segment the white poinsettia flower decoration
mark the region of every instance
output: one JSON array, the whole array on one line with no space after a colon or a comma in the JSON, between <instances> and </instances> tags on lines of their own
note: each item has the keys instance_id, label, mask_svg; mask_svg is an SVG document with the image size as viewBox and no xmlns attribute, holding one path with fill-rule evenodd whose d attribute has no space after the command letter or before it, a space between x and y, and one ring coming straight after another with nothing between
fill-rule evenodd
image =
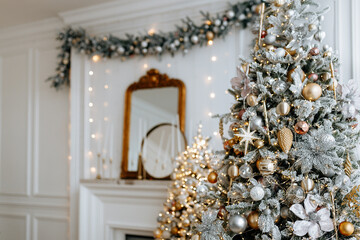
<instances>
[{"instance_id":1,"label":"white poinsettia flower decoration","mask_svg":"<svg viewBox=\"0 0 360 240\"><path fill-rule=\"evenodd\" d=\"M360 110L360 90L359 85L354 79L350 79L347 83L342 85L342 96L345 102L344 106L343 107L342 112L345 117L355 117L355 116Z\"/></svg>"},{"instance_id":2,"label":"white poinsettia flower decoration","mask_svg":"<svg viewBox=\"0 0 360 240\"><path fill-rule=\"evenodd\" d=\"M295 215L301 219L296 221L293 227L294 231L292 232L297 236L305 236L307 233L312 239L316 239L322 236L324 232L330 232L334 230L333 220L330 217L330 210L326 208L322 208L319 210L317 210L318 205L313 196L312 195L308 195L304 202L304 207L300 204L295 204L290 207L290 209Z\"/></svg>"}]
</instances>

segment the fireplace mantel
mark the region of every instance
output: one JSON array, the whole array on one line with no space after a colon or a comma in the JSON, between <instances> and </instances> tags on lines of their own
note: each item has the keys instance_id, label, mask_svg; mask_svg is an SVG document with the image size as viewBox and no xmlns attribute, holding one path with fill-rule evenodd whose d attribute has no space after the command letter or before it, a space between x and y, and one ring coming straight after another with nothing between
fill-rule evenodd
<instances>
[{"instance_id":1,"label":"fireplace mantel","mask_svg":"<svg viewBox=\"0 0 360 240\"><path fill-rule=\"evenodd\" d=\"M110 180L82 180L80 185L79 228L79 240L125 240L125 234L132 234L148 236L152 236L152 232L156 227L156 218L158 214L163 208L163 203L167 197L167 190L169 181Z\"/></svg>"}]
</instances>

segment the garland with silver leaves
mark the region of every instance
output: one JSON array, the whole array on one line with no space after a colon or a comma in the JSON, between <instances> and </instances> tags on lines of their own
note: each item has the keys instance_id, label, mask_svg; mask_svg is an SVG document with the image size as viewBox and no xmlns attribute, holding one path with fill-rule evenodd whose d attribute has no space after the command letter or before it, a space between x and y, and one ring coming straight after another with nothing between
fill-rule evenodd
<instances>
[{"instance_id":1,"label":"garland with silver leaves","mask_svg":"<svg viewBox=\"0 0 360 240\"><path fill-rule=\"evenodd\" d=\"M124 61L129 58L136 56L141 56L145 57L149 55L161 56L162 54L169 53L173 55L177 52L182 52L185 54L194 46L205 46L212 43L213 39L227 36L226 35L233 26L237 26L245 28L255 19L254 15L259 13L261 0L250 0L230 5L228 9L221 14L217 14L216 16L212 16L208 13L201 12L204 18L204 22L198 26L189 18L182 20L183 26L176 26L176 31L165 33L149 33L137 36L126 34L126 38L120 38L110 35L101 37L97 36L89 36L86 32L86 30L81 28L76 30L70 27L59 33L56 39L62 42L58 56L59 60L55 75L46 80L51 82L52 87L59 88L64 85L70 85L70 53L72 48L77 50L81 53L90 56L98 55L103 58L113 58L117 57Z\"/></svg>"}]
</instances>

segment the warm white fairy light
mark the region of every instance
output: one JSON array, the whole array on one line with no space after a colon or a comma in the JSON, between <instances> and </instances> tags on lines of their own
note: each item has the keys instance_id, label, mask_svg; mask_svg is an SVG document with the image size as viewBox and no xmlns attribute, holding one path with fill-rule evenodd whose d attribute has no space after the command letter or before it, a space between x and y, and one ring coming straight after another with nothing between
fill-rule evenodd
<instances>
[{"instance_id":1,"label":"warm white fairy light","mask_svg":"<svg viewBox=\"0 0 360 240\"><path fill-rule=\"evenodd\" d=\"M149 29L148 33L151 37L154 33L155 35L155 30L156 29L153 28Z\"/></svg>"},{"instance_id":2,"label":"warm white fairy light","mask_svg":"<svg viewBox=\"0 0 360 240\"><path fill-rule=\"evenodd\" d=\"M89 105L89 107L93 107L94 106L92 102L90 102Z\"/></svg>"},{"instance_id":3,"label":"warm white fairy light","mask_svg":"<svg viewBox=\"0 0 360 240\"><path fill-rule=\"evenodd\" d=\"M91 76L95 73L94 72L90 70L89 73L90 77Z\"/></svg>"},{"instance_id":4,"label":"warm white fairy light","mask_svg":"<svg viewBox=\"0 0 360 240\"><path fill-rule=\"evenodd\" d=\"M213 93L210 93L210 98L215 98L215 93L211 92Z\"/></svg>"},{"instance_id":5,"label":"warm white fairy light","mask_svg":"<svg viewBox=\"0 0 360 240\"><path fill-rule=\"evenodd\" d=\"M213 45L213 41L211 40L209 40L208 43L209 46L212 46Z\"/></svg>"},{"instance_id":6,"label":"warm white fairy light","mask_svg":"<svg viewBox=\"0 0 360 240\"><path fill-rule=\"evenodd\" d=\"M110 87L107 85L108 84L104 85L104 89L108 89Z\"/></svg>"},{"instance_id":7,"label":"warm white fairy light","mask_svg":"<svg viewBox=\"0 0 360 240\"><path fill-rule=\"evenodd\" d=\"M90 86L88 89L89 92L92 92L93 90L92 86L91 88Z\"/></svg>"},{"instance_id":8,"label":"warm white fairy light","mask_svg":"<svg viewBox=\"0 0 360 240\"><path fill-rule=\"evenodd\" d=\"M98 55L94 55L92 58L93 62L98 62L100 60L100 56Z\"/></svg>"},{"instance_id":9,"label":"warm white fairy light","mask_svg":"<svg viewBox=\"0 0 360 240\"><path fill-rule=\"evenodd\" d=\"M94 122L94 119L93 118L89 118L89 122L92 123Z\"/></svg>"},{"instance_id":10,"label":"warm white fairy light","mask_svg":"<svg viewBox=\"0 0 360 240\"><path fill-rule=\"evenodd\" d=\"M168 62L167 67L170 68L171 66L170 62L169 64Z\"/></svg>"},{"instance_id":11,"label":"warm white fairy light","mask_svg":"<svg viewBox=\"0 0 360 240\"><path fill-rule=\"evenodd\" d=\"M146 69L148 68L148 64L144 64L143 68L144 66L144 69Z\"/></svg>"},{"instance_id":12,"label":"warm white fairy light","mask_svg":"<svg viewBox=\"0 0 360 240\"><path fill-rule=\"evenodd\" d=\"M95 134L91 134L91 138L94 139L96 138L96 135Z\"/></svg>"},{"instance_id":13,"label":"warm white fairy light","mask_svg":"<svg viewBox=\"0 0 360 240\"><path fill-rule=\"evenodd\" d=\"M218 132L214 131L216 132L213 132L213 135L216 136L218 135Z\"/></svg>"},{"instance_id":14,"label":"warm white fairy light","mask_svg":"<svg viewBox=\"0 0 360 240\"><path fill-rule=\"evenodd\" d=\"M230 92L227 90L225 90L225 94L228 94Z\"/></svg>"},{"instance_id":15,"label":"warm white fairy light","mask_svg":"<svg viewBox=\"0 0 360 240\"><path fill-rule=\"evenodd\" d=\"M212 115L211 111L210 113L209 111L208 116L211 117Z\"/></svg>"},{"instance_id":16,"label":"warm white fairy light","mask_svg":"<svg viewBox=\"0 0 360 240\"><path fill-rule=\"evenodd\" d=\"M69 162L71 159L72 161L72 156L70 154L68 157Z\"/></svg>"},{"instance_id":17,"label":"warm white fairy light","mask_svg":"<svg viewBox=\"0 0 360 240\"><path fill-rule=\"evenodd\" d=\"M217 62L217 57L216 56L212 56L211 59L211 61L215 62L216 60Z\"/></svg>"},{"instance_id":18,"label":"warm white fairy light","mask_svg":"<svg viewBox=\"0 0 360 240\"><path fill-rule=\"evenodd\" d=\"M92 157L93 155L92 151L89 151L88 154L89 157Z\"/></svg>"},{"instance_id":19,"label":"warm white fairy light","mask_svg":"<svg viewBox=\"0 0 360 240\"><path fill-rule=\"evenodd\" d=\"M211 75L210 77L209 75L207 78L208 81L211 81L212 79Z\"/></svg>"},{"instance_id":20,"label":"warm white fairy light","mask_svg":"<svg viewBox=\"0 0 360 240\"><path fill-rule=\"evenodd\" d=\"M91 173L96 173L96 171L97 171L95 167L91 167L90 170Z\"/></svg>"}]
</instances>

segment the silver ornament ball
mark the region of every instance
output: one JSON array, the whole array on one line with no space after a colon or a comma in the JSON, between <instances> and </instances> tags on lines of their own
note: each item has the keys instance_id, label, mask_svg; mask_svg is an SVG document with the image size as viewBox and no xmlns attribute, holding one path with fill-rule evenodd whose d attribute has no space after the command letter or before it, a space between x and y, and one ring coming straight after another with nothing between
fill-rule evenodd
<instances>
[{"instance_id":1,"label":"silver ornament ball","mask_svg":"<svg viewBox=\"0 0 360 240\"><path fill-rule=\"evenodd\" d=\"M277 48L275 51L276 56L282 58L280 57L285 57L286 53L286 50L283 48Z\"/></svg>"},{"instance_id":2,"label":"silver ornament ball","mask_svg":"<svg viewBox=\"0 0 360 240\"><path fill-rule=\"evenodd\" d=\"M207 187L203 185L199 185L197 188L197 192L200 197L204 197L206 196L208 191Z\"/></svg>"},{"instance_id":3,"label":"silver ornament ball","mask_svg":"<svg viewBox=\"0 0 360 240\"><path fill-rule=\"evenodd\" d=\"M219 158L215 156L216 157L213 157L210 161L209 166L210 164L211 169L218 170L223 166L223 162L222 159Z\"/></svg>"},{"instance_id":4,"label":"silver ornament ball","mask_svg":"<svg viewBox=\"0 0 360 240\"><path fill-rule=\"evenodd\" d=\"M318 31L314 36L315 40L320 41L318 42L322 42L326 36L326 33L323 31Z\"/></svg>"},{"instance_id":5,"label":"silver ornament ball","mask_svg":"<svg viewBox=\"0 0 360 240\"><path fill-rule=\"evenodd\" d=\"M244 216L238 215L232 215L229 219L229 227L232 232L237 233L241 233L245 231L247 227L247 220Z\"/></svg>"},{"instance_id":6,"label":"silver ornament ball","mask_svg":"<svg viewBox=\"0 0 360 240\"><path fill-rule=\"evenodd\" d=\"M276 36L272 34L270 34L266 35L266 37L264 38L264 42L267 44L273 44L276 40Z\"/></svg>"},{"instance_id":7,"label":"silver ornament ball","mask_svg":"<svg viewBox=\"0 0 360 240\"><path fill-rule=\"evenodd\" d=\"M263 188L259 186L258 186L251 188L250 194L251 198L255 201L259 201L263 199L265 195L265 192Z\"/></svg>"},{"instance_id":8,"label":"silver ornament ball","mask_svg":"<svg viewBox=\"0 0 360 240\"><path fill-rule=\"evenodd\" d=\"M263 126L263 121L261 117L257 116L256 116L252 118L251 118L250 122L250 126L251 130L257 130L262 128Z\"/></svg>"},{"instance_id":9,"label":"silver ornament ball","mask_svg":"<svg viewBox=\"0 0 360 240\"><path fill-rule=\"evenodd\" d=\"M242 178L251 178L253 174L253 170L251 166L248 164L246 163L242 165L239 169L239 173Z\"/></svg>"}]
</instances>

